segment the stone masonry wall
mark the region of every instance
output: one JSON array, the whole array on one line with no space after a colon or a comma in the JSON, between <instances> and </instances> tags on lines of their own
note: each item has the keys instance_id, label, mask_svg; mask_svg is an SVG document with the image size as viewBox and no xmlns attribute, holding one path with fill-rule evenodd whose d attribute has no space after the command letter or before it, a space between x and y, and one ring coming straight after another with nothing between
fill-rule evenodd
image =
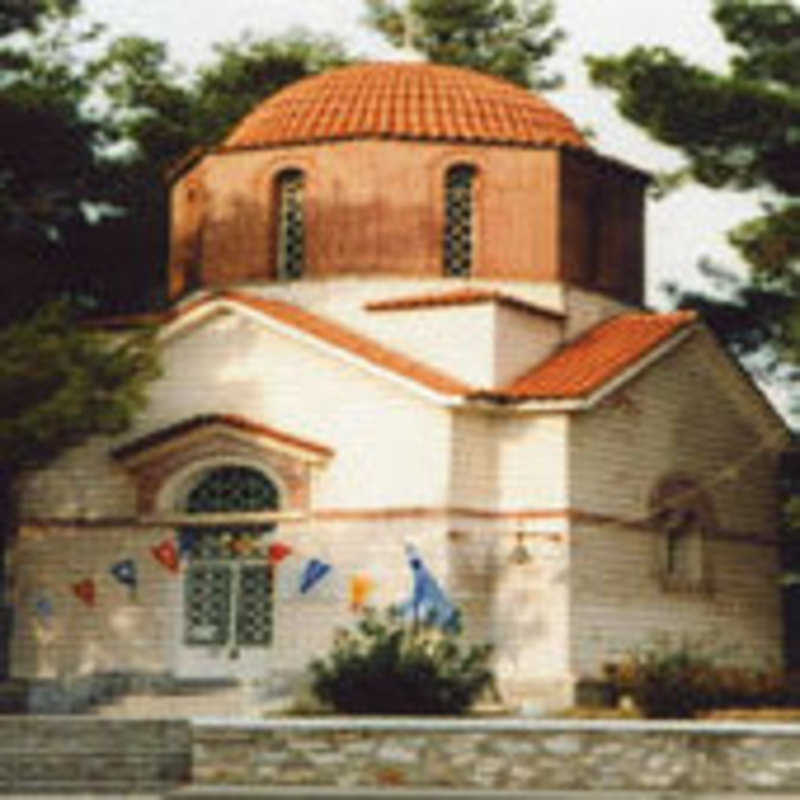
<instances>
[{"instance_id":1,"label":"stone masonry wall","mask_svg":"<svg viewBox=\"0 0 800 800\"><path fill-rule=\"evenodd\" d=\"M255 722L163 720L108 720L83 717L10 717L0 717L0 794L34 792L63 796L77 792L167 791L190 782L199 787L215 785L352 788L571 790L773 793L800 793L800 725L682 722L487 719L287 718Z\"/></svg>"},{"instance_id":2,"label":"stone masonry wall","mask_svg":"<svg viewBox=\"0 0 800 800\"><path fill-rule=\"evenodd\" d=\"M702 723L588 721L363 719L274 720L246 725L205 723L194 726L193 775L195 783L275 786L380 787L543 790L579 790L800 791L800 725L715 725Z\"/></svg>"},{"instance_id":3,"label":"stone masonry wall","mask_svg":"<svg viewBox=\"0 0 800 800\"><path fill-rule=\"evenodd\" d=\"M134 720L116 721L69 717L0 717L0 795L15 792L38 792L64 796L73 792L94 791L151 791L166 790L191 779L191 728L186 720Z\"/></svg>"}]
</instances>

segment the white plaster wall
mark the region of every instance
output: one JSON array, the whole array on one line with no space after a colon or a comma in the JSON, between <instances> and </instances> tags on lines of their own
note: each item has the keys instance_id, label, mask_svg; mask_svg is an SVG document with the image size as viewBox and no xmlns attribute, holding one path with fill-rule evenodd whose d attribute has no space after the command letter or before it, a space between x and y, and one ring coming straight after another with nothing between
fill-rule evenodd
<instances>
[{"instance_id":1,"label":"white plaster wall","mask_svg":"<svg viewBox=\"0 0 800 800\"><path fill-rule=\"evenodd\" d=\"M234 413L331 447L336 454L316 477L314 502L317 507L354 508L419 505L441 506L447 498L450 435L449 412L407 389L312 347L266 330L259 323L231 314L217 316L167 343L162 356L164 376L151 385L148 408L124 438L124 442L199 414ZM49 516L83 510L84 515L125 515L133 512L133 486L123 471L108 458L111 441L100 438L63 456L55 464L26 481L22 495L23 516Z\"/></svg>"},{"instance_id":2,"label":"white plaster wall","mask_svg":"<svg viewBox=\"0 0 800 800\"><path fill-rule=\"evenodd\" d=\"M270 540L290 545L293 553L276 565L273 589L274 639L268 648L241 648L239 659L231 659L229 648L183 645L183 573L170 572L152 557L151 548L176 533L170 528L144 528L59 526L23 528L10 556L15 575L13 598L16 622L12 644L12 672L15 677L68 678L75 675L114 670L151 673L171 672L179 677L230 677L249 679L265 678L271 673L301 675L312 658L326 654L337 627L352 627L360 615L351 608L351 581L356 576L367 576L372 586L366 602L378 608L407 601L412 593L412 574L407 562L405 543L413 543L444 589L450 591L444 516L438 519L302 521L283 524L270 534ZM134 596L110 575L109 567L122 558L133 558L137 566L140 586ZM333 566L331 572L306 594L299 593L301 574L309 558L317 558ZM96 604L90 608L74 595L71 585L89 577L96 583ZM36 611L36 602L46 597L54 612L48 620Z\"/></svg>"},{"instance_id":3,"label":"white plaster wall","mask_svg":"<svg viewBox=\"0 0 800 800\"><path fill-rule=\"evenodd\" d=\"M764 425L759 403L742 379L707 336L698 333L591 412L574 416L570 430L570 505L573 511L604 515L609 521L575 523L572 530L571 603L573 661L577 672L596 675L605 658L649 641L658 633L703 635L718 646L733 645L746 660L780 659L781 639L777 547L746 540L774 538L776 518L774 439L777 427ZM713 500L719 534L727 538L710 541L708 548L714 587L712 596L662 591L655 575L655 533L647 528L620 527L613 519L636 521L648 516L648 497L658 482L672 472L692 476Z\"/></svg>"},{"instance_id":4,"label":"white plaster wall","mask_svg":"<svg viewBox=\"0 0 800 800\"><path fill-rule=\"evenodd\" d=\"M568 556L566 537L560 532L561 522L549 521L549 530L533 531L542 524L523 524L516 520L476 520L454 519L450 542L451 582L454 598L462 609L468 626L466 632L473 642L490 642L494 647L493 662L499 690L505 702L512 704L523 700L548 708L564 707L572 701L568 640L568 586L566 581ZM530 560L522 565L510 558L517 541L516 532L522 528L527 531L524 541Z\"/></svg>"},{"instance_id":5,"label":"white plaster wall","mask_svg":"<svg viewBox=\"0 0 800 800\"><path fill-rule=\"evenodd\" d=\"M112 443L107 437L94 437L84 445L67 451L48 468L23 475L18 484L19 510L22 518L99 518L113 516L117 517L132 514L135 508L135 494L134 487L125 471L107 456Z\"/></svg>"},{"instance_id":6,"label":"white plaster wall","mask_svg":"<svg viewBox=\"0 0 800 800\"><path fill-rule=\"evenodd\" d=\"M435 367L475 388L489 388L495 385L495 310L493 302L465 305L372 312L374 316L381 317L381 332L394 347L417 360Z\"/></svg>"},{"instance_id":7,"label":"white plaster wall","mask_svg":"<svg viewBox=\"0 0 800 800\"><path fill-rule=\"evenodd\" d=\"M453 431L450 504L455 507L492 509L498 511L563 511L567 506L567 417L563 414L498 414L473 410L461 410L453 414Z\"/></svg>"},{"instance_id":8,"label":"white plaster wall","mask_svg":"<svg viewBox=\"0 0 800 800\"><path fill-rule=\"evenodd\" d=\"M602 665L641 647L656 644L665 637L677 647L685 636L690 643L718 659L759 668L781 666L782 629L778 585L779 573L775 547L735 541L712 541L708 547L708 556L713 565L714 591L710 595L663 591L654 573L653 541L647 531L626 529L611 525L595 526L582 523L573 527L571 538L571 614L572 668L577 675L599 677Z\"/></svg>"},{"instance_id":9,"label":"white plaster wall","mask_svg":"<svg viewBox=\"0 0 800 800\"><path fill-rule=\"evenodd\" d=\"M543 315L537 316L528 312L499 304L495 306L493 387L502 387L526 372L552 354L561 342L565 323L561 320Z\"/></svg>"},{"instance_id":10,"label":"white plaster wall","mask_svg":"<svg viewBox=\"0 0 800 800\"><path fill-rule=\"evenodd\" d=\"M500 486L499 509L506 510L522 508L544 511L561 511L568 506L568 414L545 414L497 416L495 423L498 451L498 469L501 477Z\"/></svg>"},{"instance_id":11,"label":"white plaster wall","mask_svg":"<svg viewBox=\"0 0 800 800\"><path fill-rule=\"evenodd\" d=\"M8 555L13 584L10 592L15 621L11 643L11 669L13 677L66 678L77 675L116 670L132 672L163 672L168 658L167 641L170 619L169 587L176 579L151 556L149 548L173 533L166 529L116 528L53 524L46 526L23 526ZM124 558L136 558L140 586L134 596L108 572L111 565ZM97 602L92 608L76 597L71 586L87 578L95 581ZM51 619L37 611L37 603L41 600L51 604L53 612Z\"/></svg>"}]
</instances>

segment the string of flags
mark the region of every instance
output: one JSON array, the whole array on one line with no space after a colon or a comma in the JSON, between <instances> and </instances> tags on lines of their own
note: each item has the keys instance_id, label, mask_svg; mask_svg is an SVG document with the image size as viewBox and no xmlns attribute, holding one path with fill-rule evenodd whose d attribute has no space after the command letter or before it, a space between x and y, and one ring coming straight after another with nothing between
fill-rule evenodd
<instances>
[{"instance_id":1,"label":"string of flags","mask_svg":"<svg viewBox=\"0 0 800 800\"><path fill-rule=\"evenodd\" d=\"M406 544L406 557L412 574L413 586L410 598L399 606L401 614L415 623L438 627L444 630L456 630L460 623L458 610L443 591L414 546ZM294 547L281 541L269 541L262 536L237 533L221 535L216 543L224 549L230 547L230 554L255 558L261 557L275 568L290 557L304 557ZM193 554L198 543L196 530L182 529L175 538L168 537L149 548L152 556L163 568L174 574L180 573L181 560L187 559ZM335 571L334 566L318 557L307 557L299 568L295 590L305 596L312 592ZM355 613L364 609L376 587L373 575L362 571L350 576L348 584L349 608ZM128 589L133 600L139 584L139 569L135 558L127 557L111 563L107 572L117 583ZM70 585L71 592L89 608L94 607L97 599L97 585L93 577L86 577ZM46 625L54 614L53 601L46 595L41 593L34 599L33 612Z\"/></svg>"}]
</instances>

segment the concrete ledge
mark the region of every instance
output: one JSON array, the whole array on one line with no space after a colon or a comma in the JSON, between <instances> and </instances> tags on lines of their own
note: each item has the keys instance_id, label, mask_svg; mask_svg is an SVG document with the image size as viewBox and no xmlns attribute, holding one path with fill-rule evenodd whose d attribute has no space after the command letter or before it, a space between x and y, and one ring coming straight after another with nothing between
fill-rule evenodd
<instances>
[{"instance_id":1,"label":"concrete ledge","mask_svg":"<svg viewBox=\"0 0 800 800\"><path fill-rule=\"evenodd\" d=\"M219 729L253 731L370 731L403 732L419 731L432 732L478 732L483 733L509 731L538 733L591 732L632 733L678 733L716 735L800 737L800 723L760 723L744 721L626 720L591 720L531 718L397 717L331 715L312 717L278 717L266 719L235 719L220 717L196 716L190 720L195 729Z\"/></svg>"}]
</instances>

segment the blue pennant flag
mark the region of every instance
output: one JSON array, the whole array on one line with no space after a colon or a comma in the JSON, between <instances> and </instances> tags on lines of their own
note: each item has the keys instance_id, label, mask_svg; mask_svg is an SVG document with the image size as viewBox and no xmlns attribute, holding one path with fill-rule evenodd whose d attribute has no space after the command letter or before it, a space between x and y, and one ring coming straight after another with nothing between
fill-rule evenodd
<instances>
[{"instance_id":1,"label":"blue pennant flag","mask_svg":"<svg viewBox=\"0 0 800 800\"><path fill-rule=\"evenodd\" d=\"M179 558L191 554L196 541L196 533L194 529L181 529L178 533L178 554Z\"/></svg>"},{"instance_id":2,"label":"blue pennant flag","mask_svg":"<svg viewBox=\"0 0 800 800\"><path fill-rule=\"evenodd\" d=\"M132 589L136 589L138 581L136 563L131 559L124 559L112 565L109 570L112 576L116 578L121 583Z\"/></svg>"},{"instance_id":3,"label":"blue pennant flag","mask_svg":"<svg viewBox=\"0 0 800 800\"><path fill-rule=\"evenodd\" d=\"M414 585L411 599L400 606L400 612L405 616L412 615L414 620L427 625L438 627L446 631L457 632L460 628L460 614L456 606L452 603L439 586L436 580L426 567L416 549L408 543L406 549L409 564L412 570Z\"/></svg>"},{"instance_id":4,"label":"blue pennant flag","mask_svg":"<svg viewBox=\"0 0 800 800\"><path fill-rule=\"evenodd\" d=\"M300 587L300 592L305 594L331 570L331 565L314 558L309 560L306 564L301 578Z\"/></svg>"},{"instance_id":5,"label":"blue pennant flag","mask_svg":"<svg viewBox=\"0 0 800 800\"><path fill-rule=\"evenodd\" d=\"M34 603L34 609L38 617L44 620L48 620L53 616L54 610L52 603L48 597L42 595L37 598Z\"/></svg>"}]
</instances>

